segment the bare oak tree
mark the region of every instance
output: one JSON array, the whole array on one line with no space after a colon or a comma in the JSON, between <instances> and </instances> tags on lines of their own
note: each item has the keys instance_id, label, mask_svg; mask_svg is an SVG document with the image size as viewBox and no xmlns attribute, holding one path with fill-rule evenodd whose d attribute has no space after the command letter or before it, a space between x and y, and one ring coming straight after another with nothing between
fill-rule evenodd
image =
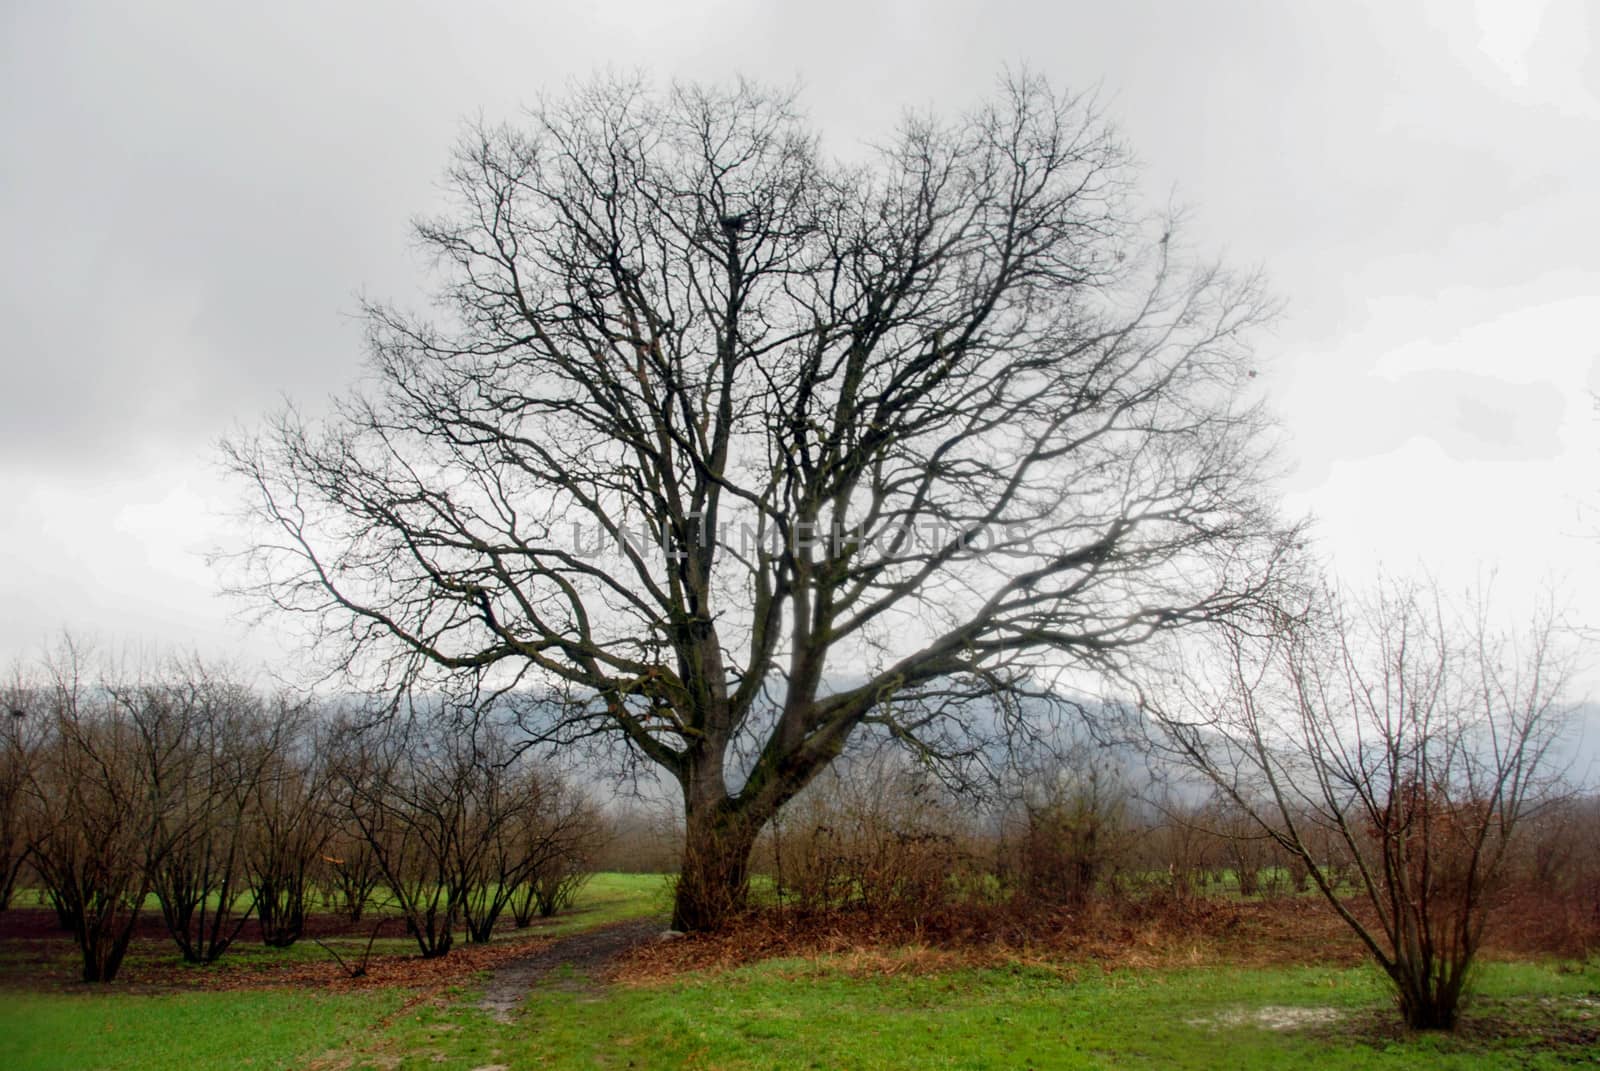
<instances>
[{"instance_id":1,"label":"bare oak tree","mask_svg":"<svg viewBox=\"0 0 1600 1071\"><path fill-rule=\"evenodd\" d=\"M1572 708L1565 694L1571 669L1554 615L1543 614L1521 634L1499 633L1490 626L1481 601L1468 611L1451 611L1428 585L1390 581L1365 602L1333 596L1331 606L1257 635L1237 629L1223 634L1209 657L1187 656L1163 684L1147 692L1144 709L1160 732L1160 746L1198 771L1299 865L1388 976L1404 1019L1414 1028L1452 1029L1494 906L1504 891L1521 826L1560 784L1550 751Z\"/></svg>"},{"instance_id":2,"label":"bare oak tree","mask_svg":"<svg viewBox=\"0 0 1600 1071\"><path fill-rule=\"evenodd\" d=\"M379 672L391 685L428 675L530 701L530 727L553 746L611 734L681 785L688 827L674 925L709 928L743 901L750 849L763 824L869 724L938 760L971 753L984 733L1027 714L1003 697L1048 686L1063 669L1113 670L1147 637L1253 604L1294 535L1281 529L1262 493L1263 416L1251 392L1249 333L1271 311L1257 280L1187 258L1172 219L1148 217L1133 205L1128 155L1090 102L1021 76L959 120L909 116L886 143L846 162L827 156L789 97L750 84L654 92L635 81L597 81L533 110L523 126L473 130L462 142L450 175L455 207L416 230L443 272L438 321L370 304L371 388L346 398L324 422L289 413L224 448L259 521L238 587L316 622L315 642L364 680Z\"/></svg>"}]
</instances>

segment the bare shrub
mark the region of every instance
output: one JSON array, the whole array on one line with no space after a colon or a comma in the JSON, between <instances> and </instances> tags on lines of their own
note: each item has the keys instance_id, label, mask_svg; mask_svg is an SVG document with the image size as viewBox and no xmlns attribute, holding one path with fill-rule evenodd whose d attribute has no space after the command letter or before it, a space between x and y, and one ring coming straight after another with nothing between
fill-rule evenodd
<instances>
[{"instance_id":1,"label":"bare shrub","mask_svg":"<svg viewBox=\"0 0 1600 1071\"><path fill-rule=\"evenodd\" d=\"M158 854L150 877L166 927L186 962L212 963L227 950L253 912L244 858L249 829L248 813L262 770L271 763L281 742L273 734L262 700L247 687L193 660L169 665L157 680L110 687L112 702L123 708L137 731L141 774L154 804Z\"/></svg>"},{"instance_id":2,"label":"bare shrub","mask_svg":"<svg viewBox=\"0 0 1600 1071\"><path fill-rule=\"evenodd\" d=\"M593 861L609 840L604 821L587 797L553 775L545 776L538 807L522 834L527 859L532 861L526 882L518 889L512 905L515 924L520 928L529 925L535 915L546 918L568 908L593 872Z\"/></svg>"},{"instance_id":3,"label":"bare shrub","mask_svg":"<svg viewBox=\"0 0 1600 1071\"><path fill-rule=\"evenodd\" d=\"M158 849L155 804L139 762L141 734L128 708L111 701L107 691L86 681L85 652L68 640L45 669L44 696L51 729L28 781L28 820L35 868L58 915L75 940L81 956L81 976L85 982L109 982L117 976L150 886Z\"/></svg>"},{"instance_id":4,"label":"bare shrub","mask_svg":"<svg viewBox=\"0 0 1600 1071\"><path fill-rule=\"evenodd\" d=\"M813 912L857 907L880 913L915 916L945 903L956 890L958 874L969 861L956 832L961 827L944 792L925 773L879 757L842 770L831 770L789 806L774 824L771 846L776 893L780 901Z\"/></svg>"},{"instance_id":5,"label":"bare shrub","mask_svg":"<svg viewBox=\"0 0 1600 1071\"><path fill-rule=\"evenodd\" d=\"M245 850L246 866L263 943L272 947L289 947L303 935L314 878L335 828L328 814L327 767L316 746L318 737L308 708L280 699L273 713L273 747L252 788L250 803L250 827ZM358 922L367 897L378 880L375 866L363 888L350 890L357 907L351 921Z\"/></svg>"},{"instance_id":6,"label":"bare shrub","mask_svg":"<svg viewBox=\"0 0 1600 1071\"><path fill-rule=\"evenodd\" d=\"M448 953L459 923L471 943L486 943L506 908L525 914L550 902L552 911L575 892L598 830L586 802L566 788L552 771L539 769L503 728L473 714L441 703L414 704L401 714L342 731L337 776L339 802L360 833L387 888L425 958ZM348 858L337 872L354 875ZM531 895L532 907L513 907Z\"/></svg>"},{"instance_id":7,"label":"bare shrub","mask_svg":"<svg viewBox=\"0 0 1600 1071\"><path fill-rule=\"evenodd\" d=\"M1557 800L1532 815L1514 849L1506 895L1506 928L1516 931L1517 946L1536 946L1548 954L1584 960L1600 948L1600 835L1600 795L1586 794Z\"/></svg>"},{"instance_id":8,"label":"bare shrub","mask_svg":"<svg viewBox=\"0 0 1600 1071\"><path fill-rule=\"evenodd\" d=\"M1264 832L1246 810L1225 796L1210 801L1198 818L1214 839L1213 857L1218 860L1240 897L1255 898L1263 891L1263 880L1272 881L1275 841Z\"/></svg>"},{"instance_id":9,"label":"bare shrub","mask_svg":"<svg viewBox=\"0 0 1600 1071\"><path fill-rule=\"evenodd\" d=\"M461 779L464 790L468 793L466 825L454 848L455 864L464 890L463 911L469 942L488 943L497 919L515 901L518 891L533 878L547 850L541 813L548 803L546 796L555 794L554 783L502 744L486 752L480 750L473 761L476 768Z\"/></svg>"},{"instance_id":10,"label":"bare shrub","mask_svg":"<svg viewBox=\"0 0 1600 1071\"><path fill-rule=\"evenodd\" d=\"M1146 697L1145 708L1164 732L1167 748L1206 776L1286 851L1298 856L1329 905L1354 931L1391 981L1403 1019L1414 1028L1453 1028L1488 921L1504 899L1523 823L1557 788L1546 758L1570 710L1564 694L1570 670L1554 614L1543 613L1523 632L1506 636L1489 627L1484 601L1458 612L1426 585L1390 582L1365 602L1334 598L1316 613L1279 617L1261 631L1223 633L1209 659L1188 657ZM1367 913L1359 916L1346 903L1325 845L1339 844Z\"/></svg>"},{"instance_id":11,"label":"bare shrub","mask_svg":"<svg viewBox=\"0 0 1600 1071\"><path fill-rule=\"evenodd\" d=\"M362 835L398 909L425 959L448 953L464 906L466 888L455 864L454 852L465 823L468 791L461 781L465 774L453 733L425 718L398 718L369 727L347 727L342 734L337 770L338 799Z\"/></svg>"},{"instance_id":12,"label":"bare shrub","mask_svg":"<svg viewBox=\"0 0 1600 1071\"><path fill-rule=\"evenodd\" d=\"M1048 903L1081 906L1097 893L1127 857L1134 836L1129 813L1131 793L1123 773L1108 756L1098 755L1087 746L1077 746L1059 759L1035 764L1023 781L1021 826L1008 831L1005 854L1017 888L1025 896Z\"/></svg>"},{"instance_id":13,"label":"bare shrub","mask_svg":"<svg viewBox=\"0 0 1600 1071\"><path fill-rule=\"evenodd\" d=\"M1216 873L1219 861L1217 840L1206 827L1203 816L1203 804L1178 796L1169 796L1156 801L1153 815L1143 824L1134 853L1141 891L1186 904L1204 896Z\"/></svg>"},{"instance_id":14,"label":"bare shrub","mask_svg":"<svg viewBox=\"0 0 1600 1071\"><path fill-rule=\"evenodd\" d=\"M383 873L378 854L368 836L347 809L339 807L330 794L330 803L335 808L329 817L330 837L318 859L314 880L319 887L323 904L342 912L352 925L360 922L383 882Z\"/></svg>"}]
</instances>

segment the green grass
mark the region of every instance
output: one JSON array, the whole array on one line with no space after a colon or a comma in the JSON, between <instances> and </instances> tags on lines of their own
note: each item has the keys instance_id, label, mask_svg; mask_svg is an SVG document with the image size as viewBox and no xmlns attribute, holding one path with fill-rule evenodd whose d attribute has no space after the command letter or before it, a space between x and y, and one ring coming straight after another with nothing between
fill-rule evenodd
<instances>
[{"instance_id":1,"label":"green grass","mask_svg":"<svg viewBox=\"0 0 1600 1071\"><path fill-rule=\"evenodd\" d=\"M427 1009L398 1023L355 1062L357 1067L468 1069L492 1062L513 1066L669 1068L1215 1068L1445 1068L1558 1067L1587 1054L1575 1048L1540 1048L1523 1041L1403 1035L1394 1030L1386 993L1374 973L1364 969L1220 969L1103 973L1091 965L1070 979L1036 969L963 971L926 976L852 977L825 965L781 960L720 975L682 979L657 987L611 990L603 995L547 990L531 999L520 1022L500 1026L469 1007ZM1545 1020L1591 1014L1585 1001L1600 988L1600 964L1565 972L1552 966L1495 965L1485 969L1480 1004L1486 1014ZM1285 1006L1338 1017L1330 1023L1273 1029Z\"/></svg>"},{"instance_id":2,"label":"green grass","mask_svg":"<svg viewBox=\"0 0 1600 1071\"><path fill-rule=\"evenodd\" d=\"M580 891L572 910L536 924L543 934L563 934L621 921L658 915L665 919L671 912L671 889L669 875L655 874L599 873L594 875Z\"/></svg>"},{"instance_id":3,"label":"green grass","mask_svg":"<svg viewBox=\"0 0 1600 1071\"><path fill-rule=\"evenodd\" d=\"M403 989L339 995L284 991L200 992L141 995L124 991L0 995L0 1067L9 1069L292 1068L322 1059L338 1067L471 1069L500 1063L512 1067L722 1068L1282 1068L1550 1068L1591 1061L1584 1043L1600 1025L1600 964L1487 964L1480 973L1475 1003L1460 1037L1408 1035L1397 1029L1387 993L1374 970L1327 967L1104 971L1090 963L1053 970L1018 968L854 976L825 959L773 961L724 973L689 975L656 985L597 989L568 978L535 990L514 1022L500 1024L474 1006L473 993L453 993L397 1011L410 994ZM599 874L580 895L578 909L540 928L559 933L666 912L668 887L659 876ZM1283 1029L1283 1007L1326 1018Z\"/></svg>"},{"instance_id":4,"label":"green grass","mask_svg":"<svg viewBox=\"0 0 1600 1071\"><path fill-rule=\"evenodd\" d=\"M1090 966L1068 976L1037 969L958 971L922 976L852 977L824 963L777 961L718 975L693 976L657 986L591 991L554 986L535 993L517 1022L497 1024L465 999L420 1005L385 1023L404 997L397 990L338 996L277 992L216 993L151 996L120 994L15 997L0 1008L0 1066L17 1069L289 1068L323 1056L342 1066L465 1069L498 1063L514 1067L749 1068L1284 1068L1536 1068L1569 1066L1585 1052L1518 1041L1403 1035L1391 1029L1386 995L1372 971L1318 969L1195 970L1103 973ZM1565 971L1552 965L1492 965L1484 971L1478 1004L1485 1013L1555 1022L1593 1013L1583 1002L1600 989L1600 964ZM1263 1008L1329 1009L1341 1018L1330 1024L1275 1030L1254 1017Z\"/></svg>"},{"instance_id":5,"label":"green grass","mask_svg":"<svg viewBox=\"0 0 1600 1071\"><path fill-rule=\"evenodd\" d=\"M210 992L147 996L124 993L82 993L67 995L6 994L0 1002L0 1066L20 1071L164 1071L211 1068L289 1069L303 1067L313 1056L352 1045L358 1034L401 1005L404 991L392 990L339 995L285 991Z\"/></svg>"},{"instance_id":6,"label":"green grass","mask_svg":"<svg viewBox=\"0 0 1600 1071\"><path fill-rule=\"evenodd\" d=\"M279 990L141 994L124 991L123 984L137 984L141 965L178 963L176 951L163 942L153 948L136 946L124 967L121 983L104 992L81 987L66 993L9 992L0 995L0 1068L18 1071L37 1069L114 1069L297 1068L321 1054L342 1049L359 1049L372 1040L372 1030L410 995L406 990L370 990L347 995ZM660 875L598 874L584 887L573 910L536 924L539 933L560 934L667 911L667 881ZM282 959L326 958L327 953L308 940L282 950L242 941L235 944L218 964L193 971L223 971L237 978ZM404 937L380 939L374 946L376 952L412 953L416 943ZM336 947L365 945L365 939L351 936L330 940ZM63 942L62 957L75 963L76 952Z\"/></svg>"}]
</instances>

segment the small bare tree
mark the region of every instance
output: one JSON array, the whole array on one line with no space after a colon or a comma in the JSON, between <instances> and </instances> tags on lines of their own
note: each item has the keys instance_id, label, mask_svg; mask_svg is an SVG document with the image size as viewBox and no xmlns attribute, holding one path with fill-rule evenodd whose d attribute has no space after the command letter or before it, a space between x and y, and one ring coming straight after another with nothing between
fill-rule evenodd
<instances>
[{"instance_id":1,"label":"small bare tree","mask_svg":"<svg viewBox=\"0 0 1600 1071\"><path fill-rule=\"evenodd\" d=\"M430 719L407 717L343 730L336 768L337 799L365 840L394 901L425 959L445 955L453 945L456 927L461 918L467 890L454 856L465 825L468 802L461 765L453 761L459 746L453 730Z\"/></svg>"},{"instance_id":2,"label":"small bare tree","mask_svg":"<svg viewBox=\"0 0 1600 1071\"><path fill-rule=\"evenodd\" d=\"M1160 730L1160 746L1202 772L1269 837L1300 862L1330 905L1352 929L1392 982L1402 1015L1413 1028L1453 1028L1522 823L1557 784L1546 759L1570 709L1564 695L1571 669L1554 615L1544 614L1526 632L1500 636L1490 628L1482 600L1466 613L1451 611L1428 585L1389 582L1365 602L1331 596L1320 614L1280 619L1258 635L1232 629L1220 637L1210 659L1187 658L1145 696L1144 710ZM1364 905L1347 901L1339 880L1347 875Z\"/></svg>"},{"instance_id":3,"label":"small bare tree","mask_svg":"<svg viewBox=\"0 0 1600 1071\"><path fill-rule=\"evenodd\" d=\"M462 832L455 840L452 857L464 890L463 917L469 943L488 943L495 924L539 862L538 844L523 834L535 826L536 816L545 803L542 780L529 762L491 732L484 732L471 750L458 755L457 762L465 765L460 781L468 799Z\"/></svg>"},{"instance_id":4,"label":"small bare tree","mask_svg":"<svg viewBox=\"0 0 1600 1071\"><path fill-rule=\"evenodd\" d=\"M1260 827L1251 815L1223 793L1200 812L1198 820L1215 841L1215 853L1241 898L1253 898L1262 891L1264 877L1273 865L1275 843Z\"/></svg>"},{"instance_id":5,"label":"small bare tree","mask_svg":"<svg viewBox=\"0 0 1600 1071\"><path fill-rule=\"evenodd\" d=\"M534 916L549 917L569 907L592 873L595 857L611 840L611 831L587 796L557 776L547 775L539 783L539 809L528 815L526 823L512 832L522 840L526 857L531 860L527 879L511 902L515 924L520 928L530 924Z\"/></svg>"},{"instance_id":6,"label":"small bare tree","mask_svg":"<svg viewBox=\"0 0 1600 1071\"><path fill-rule=\"evenodd\" d=\"M1202 819L1203 804L1164 785L1161 792L1150 792L1151 812L1142 826L1136 855L1150 883L1163 894L1179 902L1191 902L1204 893L1218 866L1218 843L1206 828Z\"/></svg>"},{"instance_id":7,"label":"small bare tree","mask_svg":"<svg viewBox=\"0 0 1600 1071\"><path fill-rule=\"evenodd\" d=\"M51 731L28 780L28 818L34 865L61 921L71 932L80 950L84 982L110 982L118 973L160 858L159 806L140 760L143 736L130 708L112 701L108 687L89 681L85 650L68 638L46 667L45 702Z\"/></svg>"},{"instance_id":8,"label":"small bare tree","mask_svg":"<svg viewBox=\"0 0 1600 1071\"><path fill-rule=\"evenodd\" d=\"M262 701L249 687L195 660L169 663L158 681L110 686L112 701L124 709L138 736L140 771L156 809L156 838L161 850L153 865L152 883L169 932L186 962L213 963L237 937L254 911L245 866L246 844L251 831L249 811L263 770L270 765L283 741L276 736Z\"/></svg>"},{"instance_id":9,"label":"small bare tree","mask_svg":"<svg viewBox=\"0 0 1600 1071\"><path fill-rule=\"evenodd\" d=\"M280 697L272 714L270 730L273 746L251 792L248 836L245 851L246 867L263 942L272 947L290 947L303 933L313 881L335 829L328 813L327 762L318 750L323 737L304 706ZM351 921L359 921L359 910Z\"/></svg>"},{"instance_id":10,"label":"small bare tree","mask_svg":"<svg viewBox=\"0 0 1600 1071\"><path fill-rule=\"evenodd\" d=\"M372 844L346 805L351 797L336 791L337 784L329 782L326 816L331 829L330 837L315 867L314 876L324 907L337 907L352 925L359 923L370 906L383 881L383 872ZM329 776L339 774L336 768Z\"/></svg>"}]
</instances>

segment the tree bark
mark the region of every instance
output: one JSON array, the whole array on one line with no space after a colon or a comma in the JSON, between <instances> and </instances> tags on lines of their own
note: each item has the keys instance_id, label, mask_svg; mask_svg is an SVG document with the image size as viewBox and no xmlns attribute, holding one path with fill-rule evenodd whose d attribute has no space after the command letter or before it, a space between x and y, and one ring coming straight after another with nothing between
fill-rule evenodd
<instances>
[{"instance_id":1,"label":"tree bark","mask_svg":"<svg viewBox=\"0 0 1600 1071\"><path fill-rule=\"evenodd\" d=\"M741 811L726 798L711 804L691 805L687 815L684 853L675 895L672 928L686 933L718 930L746 907L749 887L749 858L762 823Z\"/></svg>"}]
</instances>

